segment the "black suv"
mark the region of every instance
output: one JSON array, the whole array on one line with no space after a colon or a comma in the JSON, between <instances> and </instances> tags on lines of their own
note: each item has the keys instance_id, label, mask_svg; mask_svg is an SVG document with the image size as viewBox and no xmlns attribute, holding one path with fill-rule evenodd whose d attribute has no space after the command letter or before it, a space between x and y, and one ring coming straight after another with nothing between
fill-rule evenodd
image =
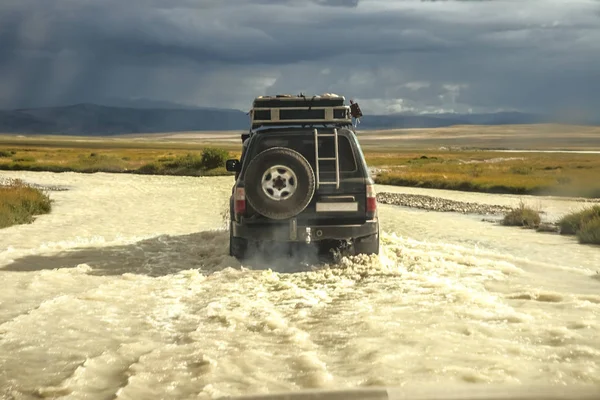
<instances>
[{"instance_id":1,"label":"black suv","mask_svg":"<svg viewBox=\"0 0 600 400\"><path fill-rule=\"evenodd\" d=\"M312 99L310 106L298 101L290 105L290 101L299 98L289 96L279 104L272 101L269 107L257 107L257 100L253 112L253 124L249 134L242 135L243 145L241 160L227 160L227 170L237 172L230 202L230 255L242 259L265 243L306 243L319 245L319 249L327 250L340 245L350 245L355 254L379 254L379 226L374 185L352 123L350 107L335 105L324 105ZM278 114L277 120L270 123L258 120L265 108ZM292 116L284 123L280 122L286 111ZM293 126L288 120L300 122L302 126ZM340 109L348 111L341 114L335 112ZM307 108L311 112L302 114Z\"/></svg>"}]
</instances>

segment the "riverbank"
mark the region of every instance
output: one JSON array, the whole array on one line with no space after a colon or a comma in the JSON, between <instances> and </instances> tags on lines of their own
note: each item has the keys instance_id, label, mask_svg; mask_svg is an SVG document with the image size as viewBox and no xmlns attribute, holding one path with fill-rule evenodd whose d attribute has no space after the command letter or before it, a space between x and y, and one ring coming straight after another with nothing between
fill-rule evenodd
<instances>
[{"instance_id":1,"label":"riverbank","mask_svg":"<svg viewBox=\"0 0 600 400\"><path fill-rule=\"evenodd\" d=\"M481 221L509 226L535 230L539 232L575 236L581 244L591 244L600 245L600 205L596 204L579 211L568 213L557 221L543 220L544 210L531 207L522 202L514 207L503 205L486 204L451 200L433 196L401 193L381 192L377 194L377 203L420 209L435 212L450 212L485 216Z\"/></svg>"},{"instance_id":2,"label":"riverbank","mask_svg":"<svg viewBox=\"0 0 600 400\"><path fill-rule=\"evenodd\" d=\"M427 151L399 153L366 154L367 161L373 172L374 178L378 184L499 194L512 194L569 197L600 198L600 182L597 178L600 174L600 155L594 154L570 153L524 153L500 158L495 151L470 151L447 150Z\"/></svg>"},{"instance_id":3,"label":"riverbank","mask_svg":"<svg viewBox=\"0 0 600 400\"><path fill-rule=\"evenodd\" d=\"M22 147L0 146L0 170L10 171L63 172L94 173L98 172L152 175L185 176L214 176L233 175L225 170L225 161L231 157L238 157L238 154L221 148L190 146L182 148L147 148L143 146L132 148L111 147L108 143L105 149L70 147L61 147L57 148L40 146Z\"/></svg>"},{"instance_id":4,"label":"riverbank","mask_svg":"<svg viewBox=\"0 0 600 400\"><path fill-rule=\"evenodd\" d=\"M523 194L545 196L600 198L600 155L580 153L520 153L503 156L495 150L462 149L442 147L414 150L399 149L393 152L364 145L365 157L377 184L499 194ZM56 140L31 138L5 139L0 144L0 170L19 171L39 171L92 173L99 172L183 176L226 176L234 175L224 169L225 159L240 157L240 143L221 143L218 147L202 142L134 140L111 140L91 142L78 138ZM203 155L206 150L216 155L207 163Z\"/></svg>"}]
</instances>

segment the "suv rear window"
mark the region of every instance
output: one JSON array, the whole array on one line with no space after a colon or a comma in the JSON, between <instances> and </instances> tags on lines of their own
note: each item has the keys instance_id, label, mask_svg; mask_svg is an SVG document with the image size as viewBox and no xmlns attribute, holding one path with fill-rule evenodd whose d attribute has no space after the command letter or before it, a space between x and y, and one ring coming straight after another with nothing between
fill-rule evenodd
<instances>
[{"instance_id":1,"label":"suv rear window","mask_svg":"<svg viewBox=\"0 0 600 400\"><path fill-rule=\"evenodd\" d=\"M303 134L286 134L271 137L267 136L261 136L255 149L255 155L269 148L276 147L285 147L296 151L303 155L311 165L315 166L315 157L314 136ZM338 135L340 172L355 172L357 168L356 160L354 154L353 149L348 138L342 135ZM319 140L319 158L327 158L335 156L334 137L321 137ZM321 172L335 172L335 161L321 161L319 167Z\"/></svg>"}]
</instances>

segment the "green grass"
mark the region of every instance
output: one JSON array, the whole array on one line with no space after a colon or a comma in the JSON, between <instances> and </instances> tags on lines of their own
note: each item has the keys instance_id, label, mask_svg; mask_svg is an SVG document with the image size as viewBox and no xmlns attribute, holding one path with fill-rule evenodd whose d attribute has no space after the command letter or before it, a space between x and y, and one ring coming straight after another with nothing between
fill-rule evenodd
<instances>
[{"instance_id":1,"label":"green grass","mask_svg":"<svg viewBox=\"0 0 600 400\"><path fill-rule=\"evenodd\" d=\"M600 204L586 209L566 215L557 222L560 228L560 233L564 235L576 235L580 243L591 244L600 244Z\"/></svg>"},{"instance_id":2,"label":"green grass","mask_svg":"<svg viewBox=\"0 0 600 400\"><path fill-rule=\"evenodd\" d=\"M0 228L5 228L14 225L32 223L36 215L46 214L51 211L51 201L48 195L40 190L26 185L20 181L15 181L5 186L0 186Z\"/></svg>"},{"instance_id":3,"label":"green grass","mask_svg":"<svg viewBox=\"0 0 600 400\"><path fill-rule=\"evenodd\" d=\"M527 206L522 202L515 208L506 214L502 222L506 226L518 226L532 229L536 229L540 226L541 220L540 213L532 208Z\"/></svg>"}]
</instances>

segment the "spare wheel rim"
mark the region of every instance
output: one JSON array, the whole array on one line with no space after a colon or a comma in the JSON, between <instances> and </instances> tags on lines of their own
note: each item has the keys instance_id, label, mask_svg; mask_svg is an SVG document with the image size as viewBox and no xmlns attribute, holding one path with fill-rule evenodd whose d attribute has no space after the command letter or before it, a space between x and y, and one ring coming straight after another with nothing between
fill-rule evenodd
<instances>
[{"instance_id":1,"label":"spare wheel rim","mask_svg":"<svg viewBox=\"0 0 600 400\"><path fill-rule=\"evenodd\" d=\"M261 180L261 186L263 191L267 197L275 201L283 201L291 198L298 188L298 182L297 177L293 170L286 166L282 165L276 165L267 169L264 173Z\"/></svg>"}]
</instances>

